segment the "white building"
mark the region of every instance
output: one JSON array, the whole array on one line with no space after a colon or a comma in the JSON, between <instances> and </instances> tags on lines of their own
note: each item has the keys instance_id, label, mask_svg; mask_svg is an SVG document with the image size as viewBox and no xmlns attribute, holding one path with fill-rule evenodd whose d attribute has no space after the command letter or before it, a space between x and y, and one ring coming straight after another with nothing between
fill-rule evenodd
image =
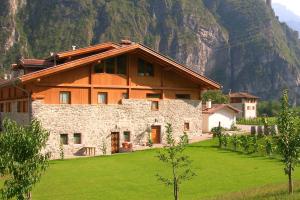
<instances>
[{"instance_id":1,"label":"white building","mask_svg":"<svg viewBox=\"0 0 300 200\"><path fill-rule=\"evenodd\" d=\"M219 124L224 128L230 129L232 125L235 125L236 121L236 116L238 115L239 111L239 110L235 108L228 104L211 104L211 101L207 101L205 106L203 106L203 132L210 132L212 128L219 126Z\"/></svg>"},{"instance_id":2,"label":"white building","mask_svg":"<svg viewBox=\"0 0 300 200\"><path fill-rule=\"evenodd\" d=\"M230 105L236 108L237 109L243 111L238 114L237 118L246 118L244 119L256 118L257 116L257 102L259 98L259 97L253 95L245 92L238 92L236 93L231 93L229 94L230 100Z\"/></svg>"}]
</instances>

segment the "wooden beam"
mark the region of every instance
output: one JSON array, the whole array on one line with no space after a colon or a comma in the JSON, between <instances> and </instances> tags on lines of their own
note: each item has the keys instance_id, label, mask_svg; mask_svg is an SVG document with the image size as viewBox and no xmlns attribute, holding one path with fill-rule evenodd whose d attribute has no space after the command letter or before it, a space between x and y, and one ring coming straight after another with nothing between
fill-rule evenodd
<instances>
[{"instance_id":1,"label":"wooden beam","mask_svg":"<svg viewBox=\"0 0 300 200\"><path fill-rule=\"evenodd\" d=\"M201 91L201 89L197 88L181 88L177 87L153 86L140 86L116 85L99 85L93 84L95 85L87 84L44 84L40 83L35 85L39 87L43 87L66 88L88 88L105 89L121 89L140 90L176 90L195 91Z\"/></svg>"}]
</instances>

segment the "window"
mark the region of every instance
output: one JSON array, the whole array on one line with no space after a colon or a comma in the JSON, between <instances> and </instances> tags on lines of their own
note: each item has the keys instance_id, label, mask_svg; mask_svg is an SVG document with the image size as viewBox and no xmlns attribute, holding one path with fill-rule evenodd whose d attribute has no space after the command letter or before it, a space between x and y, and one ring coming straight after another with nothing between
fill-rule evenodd
<instances>
[{"instance_id":1,"label":"window","mask_svg":"<svg viewBox=\"0 0 300 200\"><path fill-rule=\"evenodd\" d=\"M61 144L66 145L68 145L68 134L60 134L60 140Z\"/></svg>"},{"instance_id":2,"label":"window","mask_svg":"<svg viewBox=\"0 0 300 200\"><path fill-rule=\"evenodd\" d=\"M190 94L176 94L176 99L191 99L191 98Z\"/></svg>"},{"instance_id":3,"label":"window","mask_svg":"<svg viewBox=\"0 0 300 200\"><path fill-rule=\"evenodd\" d=\"M107 93L105 92L100 92L102 93L98 93L98 104L107 104Z\"/></svg>"},{"instance_id":4,"label":"window","mask_svg":"<svg viewBox=\"0 0 300 200\"><path fill-rule=\"evenodd\" d=\"M11 112L11 102L6 102L5 111L6 112Z\"/></svg>"},{"instance_id":5,"label":"window","mask_svg":"<svg viewBox=\"0 0 300 200\"><path fill-rule=\"evenodd\" d=\"M113 58L109 59L103 62L105 62L105 72L109 74L114 74L115 72L115 60L116 59Z\"/></svg>"},{"instance_id":6,"label":"window","mask_svg":"<svg viewBox=\"0 0 300 200\"><path fill-rule=\"evenodd\" d=\"M66 91L62 91L64 92L60 92L60 104L70 104L71 102L71 93Z\"/></svg>"},{"instance_id":7,"label":"window","mask_svg":"<svg viewBox=\"0 0 300 200\"><path fill-rule=\"evenodd\" d=\"M251 107L249 106L247 106L247 110L251 110Z\"/></svg>"},{"instance_id":8,"label":"window","mask_svg":"<svg viewBox=\"0 0 300 200\"><path fill-rule=\"evenodd\" d=\"M151 110L155 110L155 111L159 110L159 102L157 101L151 101Z\"/></svg>"},{"instance_id":9,"label":"window","mask_svg":"<svg viewBox=\"0 0 300 200\"><path fill-rule=\"evenodd\" d=\"M184 125L184 131L189 131L190 129L190 124L187 122L185 122Z\"/></svg>"},{"instance_id":10,"label":"window","mask_svg":"<svg viewBox=\"0 0 300 200\"><path fill-rule=\"evenodd\" d=\"M252 106L252 110L255 110L255 106Z\"/></svg>"},{"instance_id":11,"label":"window","mask_svg":"<svg viewBox=\"0 0 300 200\"><path fill-rule=\"evenodd\" d=\"M81 144L81 133L74 133L74 144Z\"/></svg>"},{"instance_id":12,"label":"window","mask_svg":"<svg viewBox=\"0 0 300 200\"><path fill-rule=\"evenodd\" d=\"M104 63L103 62L96 64L94 67L94 72L97 73L104 73Z\"/></svg>"},{"instance_id":13,"label":"window","mask_svg":"<svg viewBox=\"0 0 300 200\"><path fill-rule=\"evenodd\" d=\"M112 58L105 60L100 63L95 65L94 68L94 72L97 73L102 73L115 74L119 74L126 75L127 69L127 58L124 54L123 56L115 57L117 58Z\"/></svg>"},{"instance_id":14,"label":"window","mask_svg":"<svg viewBox=\"0 0 300 200\"><path fill-rule=\"evenodd\" d=\"M128 99L128 93L122 93L122 99Z\"/></svg>"},{"instance_id":15,"label":"window","mask_svg":"<svg viewBox=\"0 0 300 200\"><path fill-rule=\"evenodd\" d=\"M138 62L138 75L141 76L154 76L154 68L153 64L150 63L141 59L139 59Z\"/></svg>"},{"instance_id":16,"label":"window","mask_svg":"<svg viewBox=\"0 0 300 200\"><path fill-rule=\"evenodd\" d=\"M124 133L124 142L130 142L130 132L128 131L124 131L123 135Z\"/></svg>"},{"instance_id":17,"label":"window","mask_svg":"<svg viewBox=\"0 0 300 200\"><path fill-rule=\"evenodd\" d=\"M118 57L117 58L117 72L115 73L125 75L127 74L127 57L125 56L120 56Z\"/></svg>"},{"instance_id":18,"label":"window","mask_svg":"<svg viewBox=\"0 0 300 200\"><path fill-rule=\"evenodd\" d=\"M0 103L0 112L4 112L4 103Z\"/></svg>"},{"instance_id":19,"label":"window","mask_svg":"<svg viewBox=\"0 0 300 200\"><path fill-rule=\"evenodd\" d=\"M161 98L161 94L157 93L147 93L146 96L148 98L159 98L160 99Z\"/></svg>"}]
</instances>

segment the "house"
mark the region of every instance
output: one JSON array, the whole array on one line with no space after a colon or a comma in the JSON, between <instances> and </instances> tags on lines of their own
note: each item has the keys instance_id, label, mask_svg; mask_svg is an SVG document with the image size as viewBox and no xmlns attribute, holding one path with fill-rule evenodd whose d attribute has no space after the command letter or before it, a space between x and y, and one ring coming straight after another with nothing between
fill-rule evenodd
<instances>
[{"instance_id":1,"label":"house","mask_svg":"<svg viewBox=\"0 0 300 200\"><path fill-rule=\"evenodd\" d=\"M238 92L236 93L230 93L229 95L230 101L230 105L242 111L242 112L239 113L237 117L239 118L243 118L247 119L252 118L256 118L257 116L257 104L259 97L253 95L245 92Z\"/></svg>"},{"instance_id":2,"label":"house","mask_svg":"<svg viewBox=\"0 0 300 200\"><path fill-rule=\"evenodd\" d=\"M230 129L232 126L236 124L236 117L240 111L237 109L228 104L214 104L212 105L211 101L207 101L205 106L203 106L203 132L210 132L212 128L220 126L224 128Z\"/></svg>"},{"instance_id":3,"label":"house","mask_svg":"<svg viewBox=\"0 0 300 200\"><path fill-rule=\"evenodd\" d=\"M182 135L184 131L191 137L202 134L202 116L201 93L206 90L216 90L221 88L220 84L191 70L169 58L143 45L129 41L123 41L119 44L109 42L65 52L54 53L48 58L40 60L36 59L22 59L12 66L13 78L0 84L0 106L1 118L8 117L13 119L22 124L27 124L31 118L37 118L45 129L49 130L50 135L46 150L51 152L52 158L58 158L60 154L60 147L63 143L63 150L66 156L83 155L96 155L116 153L127 147L136 148L145 145L151 140L154 144L165 142L165 127L168 122L172 124L175 137Z\"/></svg>"}]
</instances>

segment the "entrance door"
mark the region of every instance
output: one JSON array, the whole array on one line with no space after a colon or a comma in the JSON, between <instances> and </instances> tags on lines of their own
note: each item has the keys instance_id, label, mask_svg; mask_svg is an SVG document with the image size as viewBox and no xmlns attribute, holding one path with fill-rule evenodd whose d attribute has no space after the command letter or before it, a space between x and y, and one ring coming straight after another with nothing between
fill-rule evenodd
<instances>
[{"instance_id":1,"label":"entrance door","mask_svg":"<svg viewBox=\"0 0 300 200\"><path fill-rule=\"evenodd\" d=\"M111 135L111 152L112 154L120 152L119 151L119 145L120 147L119 142L119 132L112 132Z\"/></svg>"},{"instance_id":2,"label":"entrance door","mask_svg":"<svg viewBox=\"0 0 300 200\"><path fill-rule=\"evenodd\" d=\"M160 139L161 127L159 126L152 126L151 129L151 137L153 144L159 144L161 142Z\"/></svg>"}]
</instances>

